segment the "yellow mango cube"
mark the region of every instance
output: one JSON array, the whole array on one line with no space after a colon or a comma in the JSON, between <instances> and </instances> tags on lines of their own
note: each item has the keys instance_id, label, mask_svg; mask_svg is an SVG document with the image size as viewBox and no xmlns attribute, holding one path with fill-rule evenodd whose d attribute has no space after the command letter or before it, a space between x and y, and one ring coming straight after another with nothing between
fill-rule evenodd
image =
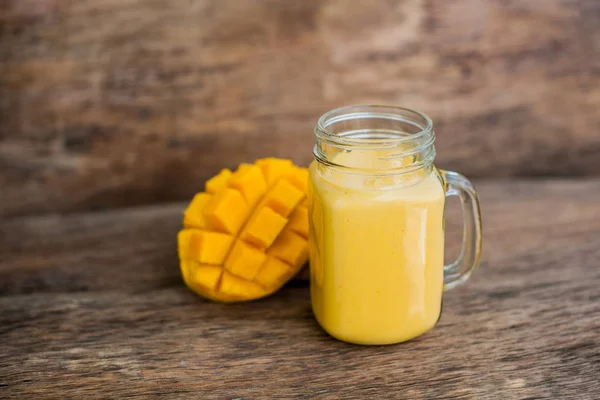
<instances>
[{"instance_id":1,"label":"yellow mango cube","mask_svg":"<svg viewBox=\"0 0 600 400\"><path fill-rule=\"evenodd\" d=\"M206 226L204 218L204 209L210 200L212 196L207 193L202 192L195 195L192 201L184 212L184 220L183 224L185 228L205 228Z\"/></svg>"},{"instance_id":2,"label":"yellow mango cube","mask_svg":"<svg viewBox=\"0 0 600 400\"><path fill-rule=\"evenodd\" d=\"M265 253L247 244L240 240L237 240L225 262L225 268L233 274L248 280L252 280L264 262L266 261L267 257Z\"/></svg>"},{"instance_id":3,"label":"yellow mango cube","mask_svg":"<svg viewBox=\"0 0 600 400\"><path fill-rule=\"evenodd\" d=\"M254 164L245 163L241 163L233 174L235 175L235 173L244 173L250 169L254 168Z\"/></svg>"},{"instance_id":4,"label":"yellow mango cube","mask_svg":"<svg viewBox=\"0 0 600 400\"><path fill-rule=\"evenodd\" d=\"M184 259L180 260L180 269L182 276L183 279L186 285L190 286L191 284L191 270L192 266L190 265L194 263L195 262L188 260Z\"/></svg>"},{"instance_id":5,"label":"yellow mango cube","mask_svg":"<svg viewBox=\"0 0 600 400\"><path fill-rule=\"evenodd\" d=\"M204 264L221 265L223 264L233 241L233 237L226 234L215 232L203 231L194 229L180 230L178 243L180 247L180 256L184 259L197 261Z\"/></svg>"},{"instance_id":6,"label":"yellow mango cube","mask_svg":"<svg viewBox=\"0 0 600 400\"><path fill-rule=\"evenodd\" d=\"M265 204L284 217L288 217L292 211L304 197L304 193L287 181L281 178L266 195L265 200Z\"/></svg>"},{"instance_id":7,"label":"yellow mango cube","mask_svg":"<svg viewBox=\"0 0 600 400\"><path fill-rule=\"evenodd\" d=\"M248 214L249 209L241 193L235 189L227 188L215 195L207 205L205 209L204 215L207 227L222 232L233 234L237 234L241 228Z\"/></svg>"},{"instance_id":8,"label":"yellow mango cube","mask_svg":"<svg viewBox=\"0 0 600 400\"><path fill-rule=\"evenodd\" d=\"M270 246L289 221L277 213L267 206L263 206L258 210L248 222L241 235L242 239L259 247L266 248Z\"/></svg>"},{"instance_id":9,"label":"yellow mango cube","mask_svg":"<svg viewBox=\"0 0 600 400\"><path fill-rule=\"evenodd\" d=\"M199 230L191 229L185 229L178 232L178 250L179 258L182 260L188 261L192 259L191 254L191 247L190 242L192 241L192 237L198 232L200 232Z\"/></svg>"},{"instance_id":10,"label":"yellow mango cube","mask_svg":"<svg viewBox=\"0 0 600 400\"><path fill-rule=\"evenodd\" d=\"M221 283L220 292L227 296L233 297L235 299L246 299L249 297L259 297L264 296L264 289L259 285L257 283L240 278L224 270Z\"/></svg>"},{"instance_id":11,"label":"yellow mango cube","mask_svg":"<svg viewBox=\"0 0 600 400\"><path fill-rule=\"evenodd\" d=\"M299 206L294 209L289 218L289 221L287 225L287 229L301 236L305 239L308 239L309 232L308 213L308 209L303 206Z\"/></svg>"},{"instance_id":12,"label":"yellow mango cube","mask_svg":"<svg viewBox=\"0 0 600 400\"><path fill-rule=\"evenodd\" d=\"M228 169L222 169L219 174L212 178L208 180L205 184L205 190L209 193L214 194L222 190L227 187L228 181L232 174L232 172Z\"/></svg>"},{"instance_id":13,"label":"yellow mango cube","mask_svg":"<svg viewBox=\"0 0 600 400\"><path fill-rule=\"evenodd\" d=\"M267 184L260 168L254 165L248 165L244 168L239 168L232 176L229 181L229 186L239 190L242 194L249 205L254 205L263 196L267 189Z\"/></svg>"},{"instance_id":14,"label":"yellow mango cube","mask_svg":"<svg viewBox=\"0 0 600 400\"><path fill-rule=\"evenodd\" d=\"M273 244L267 251L268 255L276 257L293 267L298 267L306 262L308 255L308 250L307 241L298 235L285 229L278 237Z\"/></svg>"},{"instance_id":15,"label":"yellow mango cube","mask_svg":"<svg viewBox=\"0 0 600 400\"><path fill-rule=\"evenodd\" d=\"M264 287L269 288L280 286L288 280L294 269L282 261L274 257L268 257L267 260L261 268L256 276L255 281Z\"/></svg>"},{"instance_id":16,"label":"yellow mango cube","mask_svg":"<svg viewBox=\"0 0 600 400\"><path fill-rule=\"evenodd\" d=\"M293 164L290 160L271 158L267 158L256 161L256 164L261 168L266 179L267 184L270 186L277 182L278 179L292 169Z\"/></svg>"},{"instance_id":17,"label":"yellow mango cube","mask_svg":"<svg viewBox=\"0 0 600 400\"><path fill-rule=\"evenodd\" d=\"M286 175L287 180L304 193L308 192L307 191L309 180L308 169L295 167L289 171Z\"/></svg>"},{"instance_id":18,"label":"yellow mango cube","mask_svg":"<svg viewBox=\"0 0 600 400\"><path fill-rule=\"evenodd\" d=\"M191 279L191 285L200 287L206 290L214 290L217 286L223 272L222 268L217 266L197 264L192 270Z\"/></svg>"}]
</instances>

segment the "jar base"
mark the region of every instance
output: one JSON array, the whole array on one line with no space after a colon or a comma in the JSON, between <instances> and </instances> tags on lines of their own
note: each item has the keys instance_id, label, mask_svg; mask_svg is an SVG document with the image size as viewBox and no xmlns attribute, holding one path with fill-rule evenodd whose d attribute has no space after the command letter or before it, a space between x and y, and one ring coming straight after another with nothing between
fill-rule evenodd
<instances>
[{"instance_id":1,"label":"jar base","mask_svg":"<svg viewBox=\"0 0 600 400\"><path fill-rule=\"evenodd\" d=\"M333 338L346 343L365 346L379 346L399 344L409 341L423 335L433 329L437 324L441 317L441 311L437 318L434 319L431 324L426 325L424 328L409 332L405 332L401 334L389 335L379 335L379 337L367 337L337 330L329 329L315 316L317 322L321 329Z\"/></svg>"}]
</instances>

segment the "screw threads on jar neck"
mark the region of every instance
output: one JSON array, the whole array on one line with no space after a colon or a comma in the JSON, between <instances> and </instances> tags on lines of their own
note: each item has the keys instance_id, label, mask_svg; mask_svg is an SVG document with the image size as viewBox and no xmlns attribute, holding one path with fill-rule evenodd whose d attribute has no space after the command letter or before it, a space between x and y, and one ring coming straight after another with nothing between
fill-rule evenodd
<instances>
[{"instance_id":1,"label":"screw threads on jar neck","mask_svg":"<svg viewBox=\"0 0 600 400\"><path fill-rule=\"evenodd\" d=\"M431 166L435 157L433 124L430 118L423 113L399 107L365 105L338 108L325 114L319 119L315 128L316 144L314 148L315 159L323 165L343 169L347 172L374 175L402 174L416 171Z\"/></svg>"}]
</instances>

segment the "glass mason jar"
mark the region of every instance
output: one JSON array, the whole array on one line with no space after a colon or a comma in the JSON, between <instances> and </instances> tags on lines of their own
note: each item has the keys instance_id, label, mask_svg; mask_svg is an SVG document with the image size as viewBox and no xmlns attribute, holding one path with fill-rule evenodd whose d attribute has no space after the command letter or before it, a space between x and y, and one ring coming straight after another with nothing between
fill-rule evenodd
<instances>
[{"instance_id":1,"label":"glass mason jar","mask_svg":"<svg viewBox=\"0 0 600 400\"><path fill-rule=\"evenodd\" d=\"M364 105L336 109L322 115L315 128L314 160L309 169L311 183L309 197L311 296L313 311L320 325L332 336L344 341L361 344L388 344L402 342L418 336L432 328L440 317L443 291L464 283L479 264L482 242L480 209L477 194L468 180L457 173L439 170L433 164L435 154L433 123L426 114L400 107ZM446 196L458 195L462 202L464 222L463 244L459 259L450 265L444 265L444 205Z\"/></svg>"}]
</instances>

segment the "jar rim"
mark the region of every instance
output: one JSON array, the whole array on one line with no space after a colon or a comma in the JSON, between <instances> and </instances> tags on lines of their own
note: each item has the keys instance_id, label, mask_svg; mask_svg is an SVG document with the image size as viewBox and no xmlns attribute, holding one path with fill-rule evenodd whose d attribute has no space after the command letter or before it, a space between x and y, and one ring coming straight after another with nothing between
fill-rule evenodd
<instances>
[{"instance_id":1,"label":"jar rim","mask_svg":"<svg viewBox=\"0 0 600 400\"><path fill-rule=\"evenodd\" d=\"M385 175L412 172L432 165L436 154L434 145L435 137L432 119L424 113L400 106L378 105L352 105L334 109L322 115L319 119L314 129L316 143L313 149L315 160L324 165L358 173ZM329 157L332 149L348 151L358 150L369 151L376 151L380 160L389 160L391 165L380 168L364 168L349 164L341 164ZM381 127L379 123L375 121L370 125L369 120L384 120L392 123L391 128ZM337 132L333 129L327 128L335 124L340 124L342 128ZM399 165L394 165L394 161L403 160ZM361 120L367 120L365 122L352 123ZM410 125L410 129L405 126Z\"/></svg>"},{"instance_id":2,"label":"jar rim","mask_svg":"<svg viewBox=\"0 0 600 400\"><path fill-rule=\"evenodd\" d=\"M399 106L378 104L361 104L357 105L349 105L333 109L323 114L318 120L314 130L315 135L320 137L330 142L343 145L386 145L401 144L405 142L417 140L432 133L433 127L433 121L428 115L422 112L408 108ZM361 118L382 118L404 122L414 123L401 115L404 113L411 114L413 116L421 119L423 123L419 125L420 131L409 135L383 139L381 138L365 138L345 137L328 130L327 127L335 123L343 121Z\"/></svg>"}]
</instances>

